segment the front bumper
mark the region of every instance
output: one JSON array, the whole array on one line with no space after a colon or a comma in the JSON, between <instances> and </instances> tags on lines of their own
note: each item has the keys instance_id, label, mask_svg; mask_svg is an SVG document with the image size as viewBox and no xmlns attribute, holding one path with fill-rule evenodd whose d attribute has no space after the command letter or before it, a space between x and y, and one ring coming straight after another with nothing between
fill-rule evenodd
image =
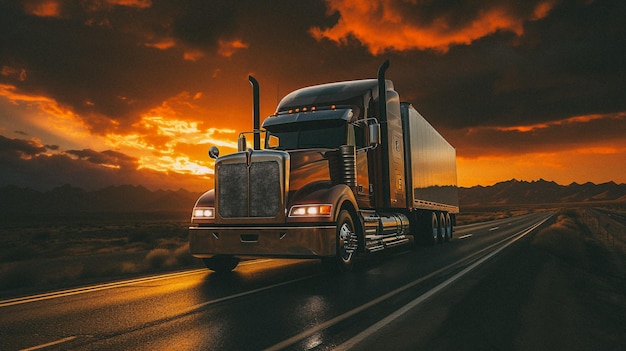
<instances>
[{"instance_id":1,"label":"front bumper","mask_svg":"<svg viewBox=\"0 0 626 351\"><path fill-rule=\"evenodd\" d=\"M336 252L336 228L332 225L321 225L319 226L275 227L190 227L189 235L190 251L193 256L199 258L209 258L215 255L226 255L260 257L301 258L312 258L334 256Z\"/></svg>"}]
</instances>

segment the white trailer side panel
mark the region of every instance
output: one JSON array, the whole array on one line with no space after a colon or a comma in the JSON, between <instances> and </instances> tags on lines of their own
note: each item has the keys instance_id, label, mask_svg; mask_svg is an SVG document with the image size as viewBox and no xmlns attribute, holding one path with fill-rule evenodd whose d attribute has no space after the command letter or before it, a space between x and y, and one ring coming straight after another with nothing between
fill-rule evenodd
<instances>
[{"instance_id":1,"label":"white trailer side panel","mask_svg":"<svg viewBox=\"0 0 626 351\"><path fill-rule=\"evenodd\" d=\"M459 213L456 161L456 149L448 143L434 127L409 104L402 103L402 113L405 142L405 154L407 186L407 203L410 207L424 209L446 211L452 213Z\"/></svg>"}]
</instances>

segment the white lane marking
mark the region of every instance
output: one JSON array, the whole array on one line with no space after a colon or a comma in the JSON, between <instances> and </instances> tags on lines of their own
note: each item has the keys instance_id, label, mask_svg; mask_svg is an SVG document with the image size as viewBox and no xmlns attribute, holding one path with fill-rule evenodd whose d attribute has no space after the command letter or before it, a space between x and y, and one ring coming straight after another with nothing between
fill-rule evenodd
<instances>
[{"instance_id":1,"label":"white lane marking","mask_svg":"<svg viewBox=\"0 0 626 351\"><path fill-rule=\"evenodd\" d=\"M71 336L65 338L47 343L20 350L21 351L33 351L38 350L57 345L63 343L68 342L77 338L76 336Z\"/></svg>"},{"instance_id":2,"label":"white lane marking","mask_svg":"<svg viewBox=\"0 0 626 351\"><path fill-rule=\"evenodd\" d=\"M419 284L424 281L445 271L464 260L462 259L394 290L336 317L315 326L281 342L265 349L264 351L271 351L280 350L292 345L306 338L332 326L396 295ZM344 343L333 350L347 350L363 339L372 334L383 326L391 322L396 316L388 321L389 316L371 327ZM416 304L418 304L452 282L468 272L510 244L510 243L491 254L481 259L472 265L448 280L423 295L428 295ZM533 226L525 232L519 237L513 240L511 243L524 236L549 219L551 215L539 223ZM508 237L478 252L477 254L496 246L511 239ZM382 326L381 321L386 321ZM417 300L422 299L421 295ZM416 306L412 305L411 308Z\"/></svg>"},{"instance_id":3,"label":"white lane marking","mask_svg":"<svg viewBox=\"0 0 626 351\"><path fill-rule=\"evenodd\" d=\"M348 350L352 348L356 345L375 333L379 330L392 322L396 319L417 306L446 287L462 277L494 256L506 248L530 233L550 218L550 216L540 222L535 224L526 230L513 239L477 261L452 277L405 305L391 314L345 342L333 350L337 351Z\"/></svg>"},{"instance_id":4,"label":"white lane marking","mask_svg":"<svg viewBox=\"0 0 626 351\"><path fill-rule=\"evenodd\" d=\"M473 235L471 232L470 234L464 235L458 238L459 239L463 239L468 238L473 236Z\"/></svg>"},{"instance_id":5,"label":"white lane marking","mask_svg":"<svg viewBox=\"0 0 626 351\"><path fill-rule=\"evenodd\" d=\"M495 227L493 227L488 230L490 231L494 231L499 229L499 227L497 226Z\"/></svg>"},{"instance_id":6,"label":"white lane marking","mask_svg":"<svg viewBox=\"0 0 626 351\"><path fill-rule=\"evenodd\" d=\"M155 276L145 277L139 278L116 282L100 284L96 285L40 294L15 298L3 300L0 300L0 308L5 307L51 299L87 293L133 285L142 283L151 282L173 278L209 272L206 269L202 268L187 271L171 273ZM256 264L271 261L271 259L259 259L242 262L239 266Z\"/></svg>"},{"instance_id":7,"label":"white lane marking","mask_svg":"<svg viewBox=\"0 0 626 351\"><path fill-rule=\"evenodd\" d=\"M91 286L46 293L9 299L0 301L0 307L4 307L21 304L45 300L74 295L122 287L147 282L151 282L190 275L204 273L208 271L205 269L197 269L195 270L172 273L155 276L139 278L116 282L100 284Z\"/></svg>"}]
</instances>

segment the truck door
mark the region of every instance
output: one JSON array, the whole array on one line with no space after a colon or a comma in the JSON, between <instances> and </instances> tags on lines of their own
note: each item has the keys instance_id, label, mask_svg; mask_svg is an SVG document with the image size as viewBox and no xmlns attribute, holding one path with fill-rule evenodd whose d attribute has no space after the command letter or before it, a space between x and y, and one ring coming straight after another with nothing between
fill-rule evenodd
<instances>
[{"instance_id":1,"label":"truck door","mask_svg":"<svg viewBox=\"0 0 626 351\"><path fill-rule=\"evenodd\" d=\"M357 203L360 208L373 208L370 191L370 182L368 162L368 148L366 148L366 125L360 124L349 124L349 141L354 143L356 150L356 170L357 180L356 197Z\"/></svg>"}]
</instances>

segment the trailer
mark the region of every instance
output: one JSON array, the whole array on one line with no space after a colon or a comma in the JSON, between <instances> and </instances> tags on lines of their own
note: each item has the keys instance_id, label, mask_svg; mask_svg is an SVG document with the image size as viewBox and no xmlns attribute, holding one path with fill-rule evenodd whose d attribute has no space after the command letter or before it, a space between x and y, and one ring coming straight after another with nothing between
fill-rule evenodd
<instances>
[{"instance_id":1,"label":"trailer","mask_svg":"<svg viewBox=\"0 0 626 351\"><path fill-rule=\"evenodd\" d=\"M390 80L384 78L389 64L387 60L380 68L377 78L324 84L299 89L288 94L279 103L274 114L266 118L261 128L258 113L258 82L250 76L254 94L254 148L247 148L246 133L240 133L237 153L221 156L215 146L208 152L215 161L214 189L202 194L193 208L189 232L190 252L212 270L222 272L234 269L242 257L319 258L325 267L342 271L352 270L356 256L418 242L433 245L451 240L456 216L459 212L456 167L456 151L426 120L412 105L401 101ZM264 149L260 147L260 134L264 135Z\"/></svg>"}]
</instances>

